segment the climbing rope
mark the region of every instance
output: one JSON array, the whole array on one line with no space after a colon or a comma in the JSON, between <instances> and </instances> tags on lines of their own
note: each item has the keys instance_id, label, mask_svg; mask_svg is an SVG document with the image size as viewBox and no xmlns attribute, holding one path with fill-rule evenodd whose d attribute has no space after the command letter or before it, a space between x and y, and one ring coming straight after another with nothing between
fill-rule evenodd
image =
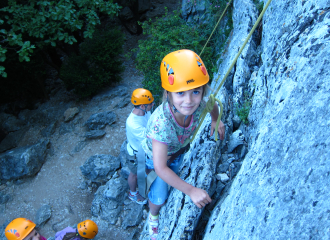
<instances>
[{"instance_id":1,"label":"climbing rope","mask_svg":"<svg viewBox=\"0 0 330 240\"><path fill-rule=\"evenodd\" d=\"M204 46L200 54L199 55L200 57L203 52L205 48L212 36L217 27L221 20L227 10L227 9L231 3L233 1L231 0L227 3L227 5L219 19L213 30Z\"/></svg>"},{"instance_id":2,"label":"climbing rope","mask_svg":"<svg viewBox=\"0 0 330 240\"><path fill-rule=\"evenodd\" d=\"M218 92L224 83L229 74L234 66L247 43L255 30L256 29L264 14L272 0L268 0L268 1L259 16L253 27L250 32L239 51L236 56L222 80L220 84L214 93L211 94L205 108L202 113L201 115L201 119L193 137L191 138L191 142L193 141L207 113L212 111L216 100L219 104L221 109L218 117L216 126L215 131L215 141L217 141L217 130L222 116L223 110L223 106L220 100L217 99L213 96L216 96ZM220 73L216 81L217 83L220 77ZM204 46L203 50L206 47ZM212 104L212 108L210 107ZM229 3L227 6L228 7Z\"/></svg>"}]
</instances>

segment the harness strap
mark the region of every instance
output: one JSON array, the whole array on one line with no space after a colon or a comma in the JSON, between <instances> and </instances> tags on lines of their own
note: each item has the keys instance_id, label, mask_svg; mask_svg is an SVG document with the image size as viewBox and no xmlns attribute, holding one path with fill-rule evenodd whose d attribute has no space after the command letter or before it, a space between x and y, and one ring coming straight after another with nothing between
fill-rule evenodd
<instances>
[{"instance_id":1,"label":"harness strap","mask_svg":"<svg viewBox=\"0 0 330 240\"><path fill-rule=\"evenodd\" d=\"M180 155L185 153L189 150L190 146L190 144L189 142L186 146L180 149L175 153L170 156L170 158L167 162L167 166L169 167L176 158Z\"/></svg>"},{"instance_id":2,"label":"harness strap","mask_svg":"<svg viewBox=\"0 0 330 240\"><path fill-rule=\"evenodd\" d=\"M139 193L142 197L146 198L146 181L145 177L146 171L145 165L146 167L145 160L145 153L140 143L136 156L137 158L137 165L138 163L137 170L137 180L139 191Z\"/></svg>"},{"instance_id":3,"label":"harness strap","mask_svg":"<svg viewBox=\"0 0 330 240\"><path fill-rule=\"evenodd\" d=\"M145 166L145 153L141 145L140 146L137 155L138 166L137 169L137 179L139 191L139 193L142 197L146 198L146 196L149 191L150 187L157 177L157 175L154 169L146 169ZM182 148L172 155L171 156L167 163L168 168L178 156L188 151L190 147L190 144L187 144L186 146ZM147 176L145 179L145 174L147 174Z\"/></svg>"}]
</instances>

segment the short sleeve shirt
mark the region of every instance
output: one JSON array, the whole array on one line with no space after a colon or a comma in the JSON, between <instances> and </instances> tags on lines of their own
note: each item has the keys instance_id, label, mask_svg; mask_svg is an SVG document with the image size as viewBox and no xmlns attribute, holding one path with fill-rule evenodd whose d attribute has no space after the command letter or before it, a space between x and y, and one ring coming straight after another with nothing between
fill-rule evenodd
<instances>
[{"instance_id":1,"label":"short sleeve shirt","mask_svg":"<svg viewBox=\"0 0 330 240\"><path fill-rule=\"evenodd\" d=\"M145 115L141 116L135 115L132 111L126 121L126 134L128 142L127 147L127 151L131 156L134 155L134 151L137 151L142 140L144 139L145 135L145 131L147 124L148 121L150 117L150 112L147 112Z\"/></svg>"},{"instance_id":2,"label":"short sleeve shirt","mask_svg":"<svg viewBox=\"0 0 330 240\"><path fill-rule=\"evenodd\" d=\"M191 137L194 133L198 125L200 116L206 104L204 100L202 100L199 107L197 109L192 115L192 117L188 126L184 128L177 123L173 114L171 110L168 102L163 102L155 111L151 116L146 129L146 136L141 144L144 150L149 157L152 158L152 139L163 143L168 146L168 155L171 155L178 151L189 143Z\"/></svg>"}]
</instances>

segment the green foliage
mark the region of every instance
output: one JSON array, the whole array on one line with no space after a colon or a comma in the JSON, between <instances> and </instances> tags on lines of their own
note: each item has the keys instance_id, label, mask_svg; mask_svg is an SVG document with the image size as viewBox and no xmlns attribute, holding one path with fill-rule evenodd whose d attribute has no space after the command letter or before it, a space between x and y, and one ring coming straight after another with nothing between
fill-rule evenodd
<instances>
[{"instance_id":1,"label":"green foliage","mask_svg":"<svg viewBox=\"0 0 330 240\"><path fill-rule=\"evenodd\" d=\"M199 54L202 50L213 29L218 18L222 12L225 6L225 1L220 0L221 4L217 5L216 10L211 3L210 8L206 11L211 12L211 19L205 24L188 25L180 16L180 12L174 10L173 14L168 14L167 8L164 16L155 20L150 20L143 23L142 26L144 34L151 36L145 40L140 40L138 49L134 49L137 51L137 67L144 75L143 87L150 90L156 97L156 104L160 103L162 95L161 81L160 77L159 68L161 61L168 53L181 49L189 49ZM215 46L218 36L215 34L205 48L201 57L207 69L211 80L216 69L216 55ZM229 27L225 29L221 29L219 33L228 37L228 36L233 26Z\"/></svg>"},{"instance_id":2,"label":"green foliage","mask_svg":"<svg viewBox=\"0 0 330 240\"><path fill-rule=\"evenodd\" d=\"M244 101L242 105L240 107L237 103L236 106L236 113L244 124L248 124L248 117L251 107L252 103L251 98L249 98L247 94L245 94Z\"/></svg>"},{"instance_id":3,"label":"green foliage","mask_svg":"<svg viewBox=\"0 0 330 240\"><path fill-rule=\"evenodd\" d=\"M160 63L164 56L173 51L181 49L189 49L194 51L199 54L205 44L207 35L209 31L208 27L204 25L188 26L180 16L180 12L176 11L171 15L166 11L165 16L154 21L149 20L143 23L142 26L144 33L152 36L145 40L139 41L139 49L135 49L138 53L136 58L137 64L137 68L143 72L145 78L143 82L144 87L152 92L159 100L162 96L162 91L159 70ZM202 59L212 77L212 73L214 62L212 48L208 46L204 51Z\"/></svg>"},{"instance_id":4,"label":"green foliage","mask_svg":"<svg viewBox=\"0 0 330 240\"><path fill-rule=\"evenodd\" d=\"M81 44L80 49L81 54L78 56L74 55L69 57L65 63L62 66L60 73L61 78L65 83L68 89L74 89L81 99L94 94L105 86L111 83L121 81L120 74L124 69L122 65L122 61L120 60L119 55L123 51L122 46L124 42L124 36L117 28L112 30L99 30L95 32L92 39L88 39L83 43Z\"/></svg>"},{"instance_id":5,"label":"green foliage","mask_svg":"<svg viewBox=\"0 0 330 240\"><path fill-rule=\"evenodd\" d=\"M2 74L8 74L8 76L0 76L0 103L12 102L19 100L25 100L28 104L33 102L37 99L43 98L43 99L47 98L47 94L43 83L46 76L44 60L39 53L39 50L34 51L29 58L30 58L29 62L20 62L17 58L17 54L15 50L8 49L7 54L7 59L3 64L7 71Z\"/></svg>"},{"instance_id":6,"label":"green foliage","mask_svg":"<svg viewBox=\"0 0 330 240\"><path fill-rule=\"evenodd\" d=\"M253 0L254 4L255 4L257 9L260 15L261 11L262 12L264 5L264 1L262 0Z\"/></svg>"},{"instance_id":7,"label":"green foliage","mask_svg":"<svg viewBox=\"0 0 330 240\"><path fill-rule=\"evenodd\" d=\"M103 0L62 0L58 1L42 0L34 0L24 1L8 0L8 5L0 10L0 25L2 25L0 29L0 61L5 61L5 54L4 50L10 47L15 49L19 56L19 61L29 61L34 48L40 48L50 45L54 47L60 42L71 44L78 41L76 36L82 36L85 38L91 38L97 24L100 24L99 13L104 13L111 16L116 15L120 7L111 1ZM3 67L0 66L0 74L4 77L6 77ZM26 40L26 38L32 39L33 42Z\"/></svg>"}]
</instances>

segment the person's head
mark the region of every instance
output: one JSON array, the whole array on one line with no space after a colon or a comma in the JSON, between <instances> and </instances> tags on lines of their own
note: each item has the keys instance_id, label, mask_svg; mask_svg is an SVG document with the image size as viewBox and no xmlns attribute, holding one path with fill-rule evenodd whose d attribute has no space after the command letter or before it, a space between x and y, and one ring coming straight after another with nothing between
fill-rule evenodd
<instances>
[{"instance_id":1,"label":"person's head","mask_svg":"<svg viewBox=\"0 0 330 240\"><path fill-rule=\"evenodd\" d=\"M36 229L36 224L32 222L32 221L25 218L17 218L8 224L5 230L5 235L8 240L38 240L40 239L40 235Z\"/></svg>"},{"instance_id":2,"label":"person's head","mask_svg":"<svg viewBox=\"0 0 330 240\"><path fill-rule=\"evenodd\" d=\"M131 101L132 103L135 107L136 108L140 109L146 112L151 110L153 105L154 99L154 98L150 91L142 88L139 88L134 90L131 97Z\"/></svg>"},{"instance_id":3,"label":"person's head","mask_svg":"<svg viewBox=\"0 0 330 240\"><path fill-rule=\"evenodd\" d=\"M80 236L87 239L92 239L97 235L98 231L98 227L97 224L93 221L88 219L82 222L78 223L77 228L77 230Z\"/></svg>"},{"instance_id":4,"label":"person's head","mask_svg":"<svg viewBox=\"0 0 330 240\"><path fill-rule=\"evenodd\" d=\"M183 49L170 53L163 58L160 67L160 71L162 86L164 89L164 96L170 103L174 109L185 115L191 115L198 107L206 91L207 84L209 81L209 76L202 60L196 53L190 50Z\"/></svg>"}]
</instances>

